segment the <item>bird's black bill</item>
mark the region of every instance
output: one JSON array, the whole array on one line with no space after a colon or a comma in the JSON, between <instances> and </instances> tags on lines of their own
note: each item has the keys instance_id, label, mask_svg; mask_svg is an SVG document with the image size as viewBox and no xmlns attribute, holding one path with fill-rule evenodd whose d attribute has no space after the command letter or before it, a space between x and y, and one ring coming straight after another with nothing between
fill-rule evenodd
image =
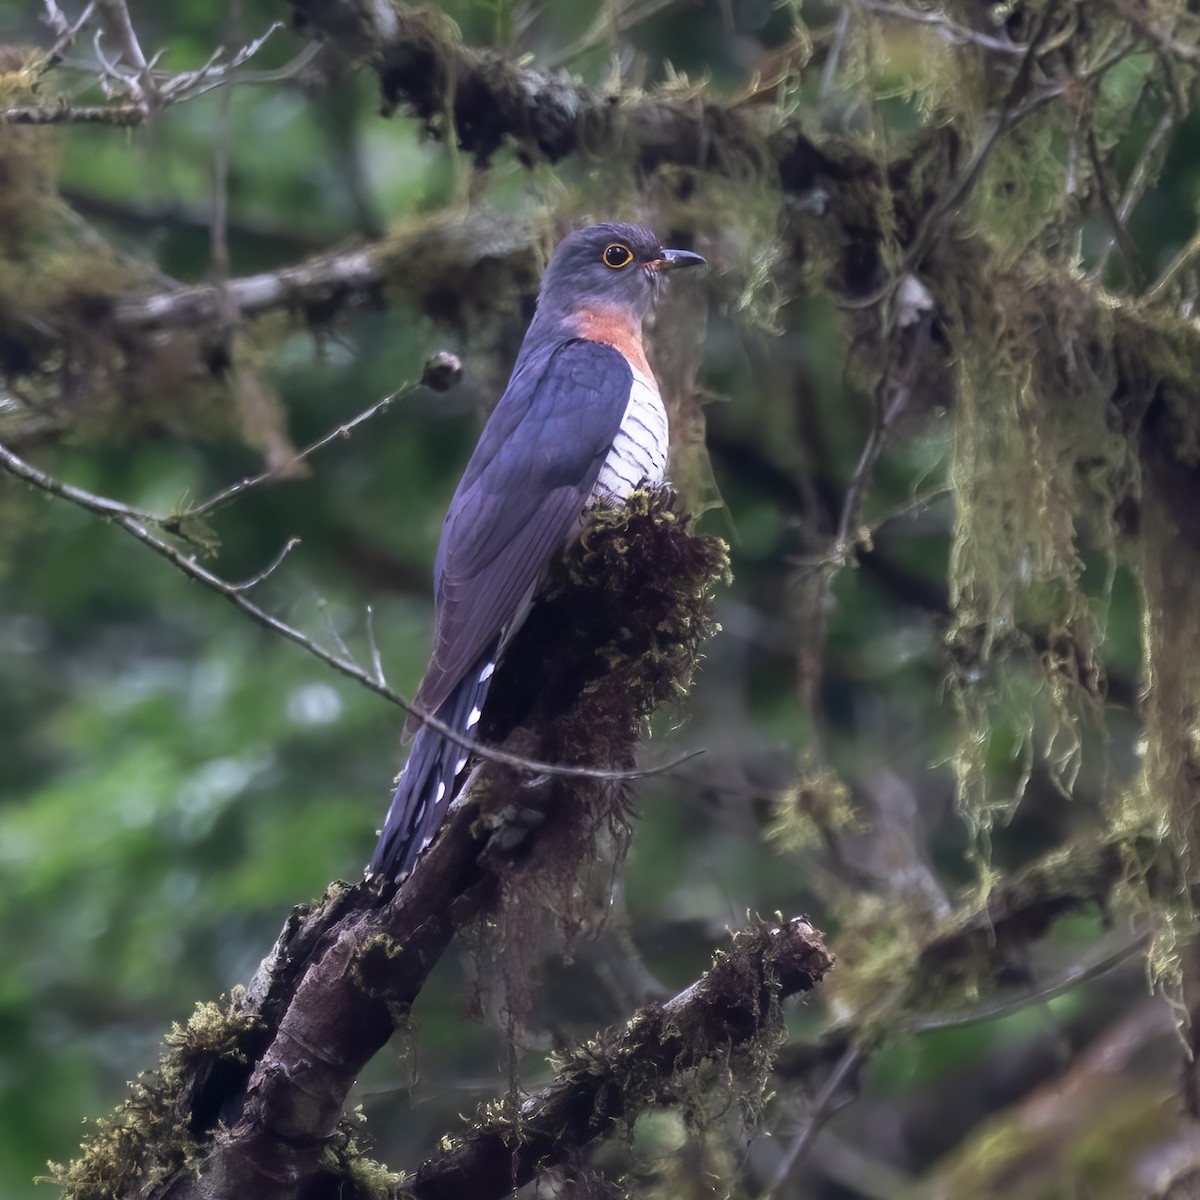
<instances>
[{"instance_id":1,"label":"bird's black bill","mask_svg":"<svg viewBox=\"0 0 1200 1200\"><path fill-rule=\"evenodd\" d=\"M661 272L685 267L706 265L706 260L700 255L690 251L674 249L663 249L655 264Z\"/></svg>"}]
</instances>

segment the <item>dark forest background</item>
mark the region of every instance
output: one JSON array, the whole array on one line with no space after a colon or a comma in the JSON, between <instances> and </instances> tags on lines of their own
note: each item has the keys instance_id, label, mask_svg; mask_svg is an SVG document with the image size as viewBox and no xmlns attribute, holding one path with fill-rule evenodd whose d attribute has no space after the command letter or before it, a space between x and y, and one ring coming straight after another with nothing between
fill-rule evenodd
<instances>
[{"instance_id":1,"label":"dark forest background","mask_svg":"<svg viewBox=\"0 0 1200 1200\"><path fill-rule=\"evenodd\" d=\"M589 219L639 220L711 264L672 283L649 339L674 410L674 478L704 531L729 541L732 572L692 691L655 716L643 763L705 753L638 784L630 850L572 938L547 917L530 1013L514 1034L489 983L498 947L476 934L452 945L418 997L411 1026L377 1056L351 1096L375 1158L412 1171L513 1080L534 1091L554 1075L547 1057L690 985L750 919L808 915L839 960L822 985L784 1007L764 1079L738 1063L630 1116L588 1159L622 1195L848 1197L1180 1197L1200 1174L1194 1049L1200 1009L1195 931L1200 763L1200 326L1196 325L1200 19L1182 0L800 3L751 0L443 0L438 10L362 0L35 4L0 10L0 446L50 477L116 502L227 582L253 579L300 542L249 595L272 614L370 668L373 642L395 690L412 695L430 648L432 558L445 505L519 345L546 256L561 233ZM56 1192L32 1179L68 1159L195 1006L248 981L292 908L361 873L403 755L400 709L250 619L99 513L0 472L0 1192L13 1200ZM445 391L413 386L439 351L461 358L462 381ZM400 389L388 407L300 462L294 454ZM269 469L273 478L209 512L187 512L232 484ZM536 1188L569 1188L550 1168Z\"/></svg>"}]
</instances>

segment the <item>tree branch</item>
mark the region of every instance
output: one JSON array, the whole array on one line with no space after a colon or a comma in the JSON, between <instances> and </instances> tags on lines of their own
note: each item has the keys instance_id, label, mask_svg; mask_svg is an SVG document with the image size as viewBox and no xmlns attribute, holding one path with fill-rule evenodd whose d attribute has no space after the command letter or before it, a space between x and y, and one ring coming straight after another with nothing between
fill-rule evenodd
<instances>
[{"instance_id":1,"label":"tree branch","mask_svg":"<svg viewBox=\"0 0 1200 1200\"><path fill-rule=\"evenodd\" d=\"M455 283L502 263L511 277L534 285L530 251L535 240L533 228L511 215L484 210L465 221L460 213L428 222L415 222L378 242L353 249L315 255L291 267L229 280L222 289L241 315L249 317L286 307L315 312L369 293L386 281L396 283L420 302L424 296L454 294ZM132 331L159 329L192 329L217 323L221 316L221 288L205 283L117 301L112 316L119 327Z\"/></svg>"},{"instance_id":2,"label":"tree branch","mask_svg":"<svg viewBox=\"0 0 1200 1200\"><path fill-rule=\"evenodd\" d=\"M386 114L401 106L457 142L483 166L510 136L525 154L555 162L578 150L598 154L618 146L634 150L646 168L667 162L729 170L734 163L765 162L766 115L708 101L698 95L622 93L587 87L567 74L520 66L506 54L463 46L453 25L437 8L416 8L399 0L291 0L296 28L334 44L351 60L366 62L379 76Z\"/></svg>"},{"instance_id":3,"label":"tree branch","mask_svg":"<svg viewBox=\"0 0 1200 1200\"><path fill-rule=\"evenodd\" d=\"M609 781L551 778L535 781L492 762L477 765L438 836L402 885L335 885L316 912L291 919L255 978L203 1044L165 1062L157 1080L129 1103L136 1115L166 1107L181 1120L118 1124L122 1159L137 1178L163 1180L152 1195L180 1200L233 1196L286 1200L312 1192L317 1176L337 1173L326 1158L351 1084L407 1013L453 933L480 913L510 903L552 902L565 912L586 865L597 860L600 832L622 822L623 792ZM725 564L722 544L690 535L662 503L636 499L590 533L552 579L550 592L526 626L534 628L509 667L500 663L485 724L502 732L506 752L628 762L649 712L684 688L702 641L713 628L711 588ZM814 984L829 962L808 924L795 923L756 931L696 985L624 1048L644 1047L659 1074L700 1061L704 1044L717 1047L773 1029L773 997ZM90 1153L99 1161L112 1161L102 1132L65 1174L86 1178ZM536 695L526 695L529 676L537 680ZM180 1147L181 1127L194 1142Z\"/></svg>"},{"instance_id":4,"label":"tree branch","mask_svg":"<svg viewBox=\"0 0 1200 1200\"><path fill-rule=\"evenodd\" d=\"M8 108L0 111L0 123L41 126L71 124L97 124L125 127L141 125L145 119L145 113L141 106L134 104L87 106L75 106L64 102L49 106L29 106Z\"/></svg>"},{"instance_id":5,"label":"tree branch","mask_svg":"<svg viewBox=\"0 0 1200 1200\"><path fill-rule=\"evenodd\" d=\"M555 1083L514 1106L502 1101L446 1150L423 1165L407 1183L417 1200L501 1197L532 1179L538 1171L569 1160L589 1144L610 1134L616 1122L631 1121L641 1109L670 1099L682 1076L753 1042L762 1042L768 1052L777 1037L778 1001L817 985L835 963L818 932L802 917L782 924L753 926L735 936L729 949L717 956L709 972L669 1002L643 1007L625 1024L611 1028L569 1056L557 1070Z\"/></svg>"},{"instance_id":6,"label":"tree branch","mask_svg":"<svg viewBox=\"0 0 1200 1200\"><path fill-rule=\"evenodd\" d=\"M105 518L162 557L186 575L225 598L251 620L299 646L329 666L405 711L475 757L533 775L609 781L631 781L670 771L702 753L696 750L654 767L623 770L550 762L515 754L464 735L433 713L423 712L387 685L377 672L369 672L344 652L338 655L323 648L308 635L271 614L250 600L245 593L272 574L299 540L292 538L266 569L244 583L231 583L199 564L195 553L187 553L150 530L149 525L176 530L188 517L215 506L270 477L270 472L244 481L193 510L169 517L134 508L73 486L45 473L0 443L0 468L41 490ZM302 453L308 454L387 406L405 389L401 389Z\"/></svg>"}]
</instances>

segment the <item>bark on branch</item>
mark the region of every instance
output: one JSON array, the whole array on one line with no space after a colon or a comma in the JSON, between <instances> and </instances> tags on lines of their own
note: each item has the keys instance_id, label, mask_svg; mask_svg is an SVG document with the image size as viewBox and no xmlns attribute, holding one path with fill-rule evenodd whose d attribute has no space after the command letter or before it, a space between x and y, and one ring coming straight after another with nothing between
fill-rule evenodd
<instances>
[{"instance_id":1,"label":"bark on branch","mask_svg":"<svg viewBox=\"0 0 1200 1200\"><path fill-rule=\"evenodd\" d=\"M609 1030L587 1046L575 1051L558 1071L555 1083L512 1109L490 1114L447 1150L424 1164L408 1184L417 1200L450 1200L467 1195L476 1200L502 1196L532 1179L537 1171L563 1162L648 1105L668 1099L680 1076L753 1040L769 1038L779 1000L814 987L834 965L819 933L802 917L780 925L759 925L736 935L728 952L719 954L710 972L670 1001L642 1009L626 1025Z\"/></svg>"},{"instance_id":2,"label":"bark on branch","mask_svg":"<svg viewBox=\"0 0 1200 1200\"><path fill-rule=\"evenodd\" d=\"M587 87L566 71L548 72L520 65L501 52L463 46L452 23L436 7L414 7L399 0L290 0L296 27L333 44L350 59L365 62L378 74L386 114L401 105L444 136L452 137L483 166L509 137L525 156L556 162L574 152L607 153L620 146L633 150L647 169L666 162L729 170L732 157L742 166L765 149L762 128L754 112L713 103L702 96L643 96Z\"/></svg>"},{"instance_id":3,"label":"bark on branch","mask_svg":"<svg viewBox=\"0 0 1200 1200\"><path fill-rule=\"evenodd\" d=\"M377 242L345 250L318 254L289 267L230 280L220 286L207 283L121 299L114 305L113 318L119 328L132 332L160 329L194 329L218 324L230 308L248 318L282 308L292 308L318 320L356 298L369 295L388 282L432 315L455 322L446 304L482 303L494 290L478 286L489 283L489 273L499 269L508 277L510 295L513 281L533 287L533 228L511 216L484 209L469 221L456 218L414 223Z\"/></svg>"}]
</instances>

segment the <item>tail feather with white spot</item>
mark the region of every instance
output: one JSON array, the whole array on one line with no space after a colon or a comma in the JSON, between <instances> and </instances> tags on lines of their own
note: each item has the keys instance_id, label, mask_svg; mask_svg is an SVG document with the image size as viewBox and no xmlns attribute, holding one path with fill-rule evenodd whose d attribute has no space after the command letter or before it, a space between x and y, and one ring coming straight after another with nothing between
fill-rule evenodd
<instances>
[{"instance_id":1,"label":"tail feather with white spot","mask_svg":"<svg viewBox=\"0 0 1200 1200\"><path fill-rule=\"evenodd\" d=\"M366 872L368 879L380 874L398 880L409 872L417 858L432 841L442 823L468 759L468 751L426 724L415 735L408 760L399 778L376 848ZM495 648L491 648L454 690L435 713L441 722L465 736L475 740L483 708L495 668Z\"/></svg>"}]
</instances>

